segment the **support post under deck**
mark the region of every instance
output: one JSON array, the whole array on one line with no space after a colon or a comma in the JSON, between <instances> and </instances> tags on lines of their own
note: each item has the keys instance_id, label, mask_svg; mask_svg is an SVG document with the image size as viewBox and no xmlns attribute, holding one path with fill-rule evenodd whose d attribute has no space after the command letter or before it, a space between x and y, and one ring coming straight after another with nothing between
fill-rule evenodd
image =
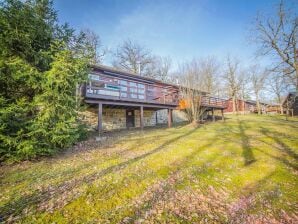
<instances>
[{"instance_id":1,"label":"support post under deck","mask_svg":"<svg viewBox=\"0 0 298 224\"><path fill-rule=\"evenodd\" d=\"M168 127L171 128L172 126L172 109L168 109Z\"/></svg>"},{"instance_id":2,"label":"support post under deck","mask_svg":"<svg viewBox=\"0 0 298 224\"><path fill-rule=\"evenodd\" d=\"M224 115L224 111L225 110L221 109L222 118L223 122L225 120Z\"/></svg>"},{"instance_id":3,"label":"support post under deck","mask_svg":"<svg viewBox=\"0 0 298 224\"><path fill-rule=\"evenodd\" d=\"M143 117L144 119L143 110L143 106L140 106L140 126L142 131L144 127L144 122L143 119L144 121Z\"/></svg>"},{"instance_id":4,"label":"support post under deck","mask_svg":"<svg viewBox=\"0 0 298 224\"><path fill-rule=\"evenodd\" d=\"M214 112L214 108L212 108L212 120L214 123L215 119Z\"/></svg>"},{"instance_id":5,"label":"support post under deck","mask_svg":"<svg viewBox=\"0 0 298 224\"><path fill-rule=\"evenodd\" d=\"M102 131L102 103L98 103L98 132L101 133Z\"/></svg>"}]
</instances>

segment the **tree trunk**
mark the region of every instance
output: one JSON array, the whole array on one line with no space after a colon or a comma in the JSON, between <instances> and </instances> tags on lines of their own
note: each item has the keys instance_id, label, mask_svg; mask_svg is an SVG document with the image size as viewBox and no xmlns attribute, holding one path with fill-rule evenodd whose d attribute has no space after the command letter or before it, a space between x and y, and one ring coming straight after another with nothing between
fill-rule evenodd
<instances>
[{"instance_id":1,"label":"tree trunk","mask_svg":"<svg viewBox=\"0 0 298 224\"><path fill-rule=\"evenodd\" d=\"M296 91L298 91L298 67L296 64ZM298 55L298 51L297 54ZM298 56L297 56L297 57L298 57Z\"/></svg>"},{"instance_id":2,"label":"tree trunk","mask_svg":"<svg viewBox=\"0 0 298 224\"><path fill-rule=\"evenodd\" d=\"M236 100L234 95L233 97L233 101L232 99L233 103L233 114L235 114L236 110Z\"/></svg>"},{"instance_id":3,"label":"tree trunk","mask_svg":"<svg viewBox=\"0 0 298 224\"><path fill-rule=\"evenodd\" d=\"M258 94L256 94L256 99L258 114L260 115L261 114L261 110L260 105Z\"/></svg>"},{"instance_id":4,"label":"tree trunk","mask_svg":"<svg viewBox=\"0 0 298 224\"><path fill-rule=\"evenodd\" d=\"M296 91L298 91L298 50L297 50L295 45L294 52L294 56L295 54L294 59L294 63L296 78Z\"/></svg>"},{"instance_id":5,"label":"tree trunk","mask_svg":"<svg viewBox=\"0 0 298 224\"><path fill-rule=\"evenodd\" d=\"M195 119L191 122L191 125L194 127L198 127L200 123L199 120Z\"/></svg>"},{"instance_id":6,"label":"tree trunk","mask_svg":"<svg viewBox=\"0 0 298 224\"><path fill-rule=\"evenodd\" d=\"M285 114L283 112L283 107L284 106L280 105L280 111L281 115Z\"/></svg>"}]
</instances>

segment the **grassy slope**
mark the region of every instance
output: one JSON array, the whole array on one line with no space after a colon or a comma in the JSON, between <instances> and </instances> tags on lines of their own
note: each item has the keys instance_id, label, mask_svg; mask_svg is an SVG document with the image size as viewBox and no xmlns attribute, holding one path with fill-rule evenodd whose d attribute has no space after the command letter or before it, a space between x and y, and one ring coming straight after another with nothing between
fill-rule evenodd
<instances>
[{"instance_id":1,"label":"grassy slope","mask_svg":"<svg viewBox=\"0 0 298 224\"><path fill-rule=\"evenodd\" d=\"M45 223L49 222L66 223L95 223L144 221L149 222L163 221L174 222L219 222L250 223L257 220L263 222L284 222L297 221L298 175L298 118L287 121L279 117L245 115L247 116L232 116L225 122L218 122L205 125L195 129L188 126L165 129L146 130L143 135L136 131L108 140L104 146L99 146L93 143L85 148L99 148L95 150L83 150L36 162L29 162L11 166L2 167L0 174L1 180L0 213L7 215L13 213L11 217L29 223Z\"/></svg>"}]
</instances>

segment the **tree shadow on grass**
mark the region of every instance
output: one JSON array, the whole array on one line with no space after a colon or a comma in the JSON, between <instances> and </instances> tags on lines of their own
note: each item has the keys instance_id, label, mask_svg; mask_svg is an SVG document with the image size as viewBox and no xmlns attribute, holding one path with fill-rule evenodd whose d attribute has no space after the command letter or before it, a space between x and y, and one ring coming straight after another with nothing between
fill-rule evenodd
<instances>
[{"instance_id":1,"label":"tree shadow on grass","mask_svg":"<svg viewBox=\"0 0 298 224\"><path fill-rule=\"evenodd\" d=\"M195 132L199 128L195 128L183 134L178 136L174 138L170 139L154 149L148 152L118 164L109 167L96 173L95 173L63 183L57 186L51 186L43 190L38 190L29 195L22 196L16 199L11 201L0 208L0 222L3 222L11 218L18 216L19 219L23 211L30 206L34 206L39 204L44 203L52 199L56 196L60 195L66 192L69 192L75 188L83 184L89 184L102 177L113 172L116 172L121 170L132 164L161 151L167 146L185 137L190 135Z\"/></svg>"},{"instance_id":2,"label":"tree shadow on grass","mask_svg":"<svg viewBox=\"0 0 298 224\"><path fill-rule=\"evenodd\" d=\"M251 223L252 221L255 223L297 223L297 217L295 214L295 204L288 204L283 198L282 202L280 199L283 195L283 190L281 187L284 183L274 180L274 175L278 174L276 170L273 170L261 179L256 182L252 184L248 185L242 189L242 193L238 201L235 202L231 207L229 216L229 223ZM284 204L292 207L289 209L282 209L275 203ZM263 209L258 209L259 213L259 218L253 215L256 209L257 208L265 208Z\"/></svg>"},{"instance_id":3,"label":"tree shadow on grass","mask_svg":"<svg viewBox=\"0 0 298 224\"><path fill-rule=\"evenodd\" d=\"M292 168L295 170L298 170L298 165L292 164L291 162L284 158L277 156L275 156L269 153L264 151L264 150L257 148L255 149L266 155L274 159L279 161Z\"/></svg>"},{"instance_id":4,"label":"tree shadow on grass","mask_svg":"<svg viewBox=\"0 0 298 224\"><path fill-rule=\"evenodd\" d=\"M294 152L294 150L288 146L281 140L279 136L283 134L277 132L273 132L267 129L268 128L261 127L261 133L267 137L271 139L276 143L278 147L274 147L285 153L296 161L298 160L298 154Z\"/></svg>"},{"instance_id":5,"label":"tree shadow on grass","mask_svg":"<svg viewBox=\"0 0 298 224\"><path fill-rule=\"evenodd\" d=\"M229 223L248 223L249 217L251 214L251 210L255 208L258 203L262 204L266 201L264 197L268 195L259 194L261 193L264 188L274 175L276 171L272 171L261 179L253 183L246 186L239 191L239 198L233 203L231 205L228 211L228 217ZM271 199L266 197L267 201Z\"/></svg>"},{"instance_id":6,"label":"tree shadow on grass","mask_svg":"<svg viewBox=\"0 0 298 224\"><path fill-rule=\"evenodd\" d=\"M240 133L241 142L242 146L242 155L244 159L244 165L247 166L255 162L256 160L252 150L249 137L246 135L245 130L246 128L243 122L244 121L238 121L238 126Z\"/></svg>"},{"instance_id":7,"label":"tree shadow on grass","mask_svg":"<svg viewBox=\"0 0 298 224\"><path fill-rule=\"evenodd\" d=\"M151 209L157 204L159 200L166 200L168 195L176 189L179 184L186 180L182 177L176 175L183 170L193 166L192 163L197 157L201 152L207 149L218 141L218 139L212 139L208 143L201 146L198 149L186 156L180 161L172 165L176 167L174 172L170 176L163 180L159 187L151 192L151 189L144 193L145 194L149 192L150 197L146 200L141 202L141 204L134 208L134 215L130 217L130 222L134 222L138 219L143 217L147 211ZM219 154L215 154L217 155L209 159L200 165L201 169L200 173L208 172L207 167L214 161L215 161ZM188 176L185 178L189 178Z\"/></svg>"}]
</instances>

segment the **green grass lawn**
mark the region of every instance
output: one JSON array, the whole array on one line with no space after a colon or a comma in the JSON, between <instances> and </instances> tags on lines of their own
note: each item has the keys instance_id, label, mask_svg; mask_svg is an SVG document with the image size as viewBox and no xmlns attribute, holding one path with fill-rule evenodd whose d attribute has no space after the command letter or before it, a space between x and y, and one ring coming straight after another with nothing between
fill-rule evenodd
<instances>
[{"instance_id":1,"label":"green grass lawn","mask_svg":"<svg viewBox=\"0 0 298 224\"><path fill-rule=\"evenodd\" d=\"M102 143L90 140L61 155L35 162L24 162L19 164L2 166L0 173L1 182L0 207L0 220L9 222L36 223L201 223L298 223L298 118L287 121L282 117L245 115L243 116L231 116L224 122L220 121L202 125L196 129L190 126L178 126L170 129L160 128L145 130L142 134L138 131L120 132L109 137Z\"/></svg>"}]
</instances>

